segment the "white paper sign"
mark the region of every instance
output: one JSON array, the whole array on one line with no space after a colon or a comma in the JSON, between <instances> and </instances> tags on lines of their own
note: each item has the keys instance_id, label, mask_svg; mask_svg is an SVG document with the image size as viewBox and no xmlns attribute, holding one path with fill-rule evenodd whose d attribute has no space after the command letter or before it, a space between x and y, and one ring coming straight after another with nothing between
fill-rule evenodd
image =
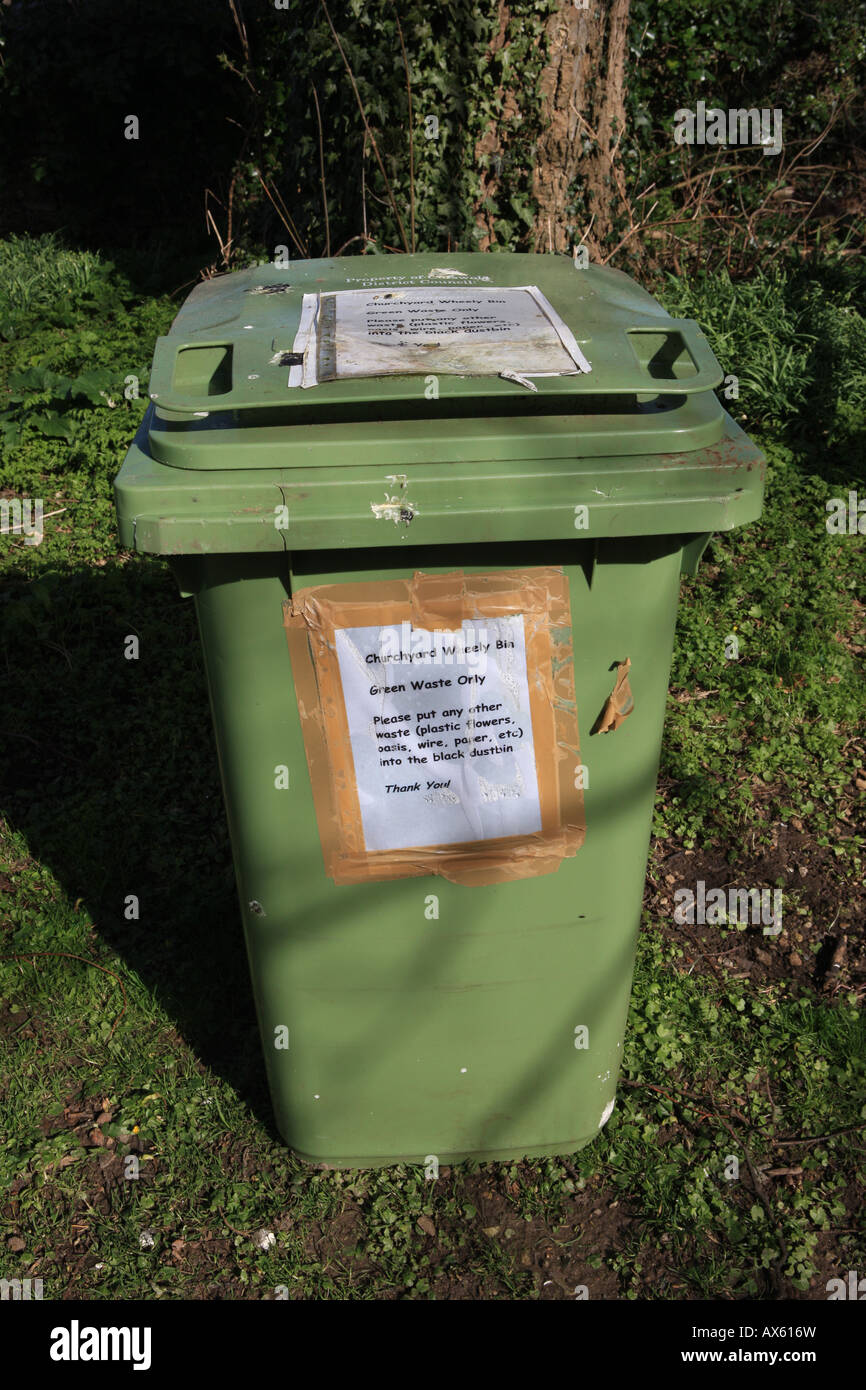
<instances>
[{"instance_id":1,"label":"white paper sign","mask_svg":"<svg viewBox=\"0 0 866 1390\"><path fill-rule=\"evenodd\" d=\"M424 287L379 287L304 296L302 319L293 348L304 356L303 368L293 369L288 385L313 386L319 381L401 374L435 374L547 376L581 374L592 370L568 326L536 286L499 287L449 285Z\"/></svg>"},{"instance_id":2,"label":"white paper sign","mask_svg":"<svg viewBox=\"0 0 866 1390\"><path fill-rule=\"evenodd\" d=\"M335 640L350 736L365 843L367 852L486 840L541 831L541 817L529 701L523 616L482 619L483 626L464 621L461 631L427 631L405 622L397 626L336 629Z\"/></svg>"}]
</instances>

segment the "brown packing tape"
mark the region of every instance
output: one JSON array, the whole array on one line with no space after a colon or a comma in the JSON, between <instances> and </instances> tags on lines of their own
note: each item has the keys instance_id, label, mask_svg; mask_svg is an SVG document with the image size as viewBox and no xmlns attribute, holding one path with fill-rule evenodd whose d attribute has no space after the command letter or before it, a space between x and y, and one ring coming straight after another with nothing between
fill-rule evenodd
<instances>
[{"instance_id":1,"label":"brown packing tape","mask_svg":"<svg viewBox=\"0 0 866 1390\"><path fill-rule=\"evenodd\" d=\"M338 885L436 873L462 885L486 884L553 872L580 848L585 838L583 797L576 771L580 761L568 582L560 568L540 567L478 575L416 573L412 579L326 585L298 591L284 606L284 618L325 868ZM367 852L334 631L341 628L398 626L405 622L427 630L459 630L463 622L523 614L530 711L542 826L537 833L469 842Z\"/></svg>"},{"instance_id":2,"label":"brown packing tape","mask_svg":"<svg viewBox=\"0 0 866 1390\"><path fill-rule=\"evenodd\" d=\"M607 700L600 718L597 731L602 733L615 731L632 712L634 707L634 702L627 674L631 665L629 657L617 666L618 674L614 688Z\"/></svg>"}]
</instances>

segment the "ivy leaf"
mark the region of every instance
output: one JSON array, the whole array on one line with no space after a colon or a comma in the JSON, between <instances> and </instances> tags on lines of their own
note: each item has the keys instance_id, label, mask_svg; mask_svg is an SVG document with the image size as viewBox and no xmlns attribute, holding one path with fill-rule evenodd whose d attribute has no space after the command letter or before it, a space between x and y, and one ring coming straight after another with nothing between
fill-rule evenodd
<instances>
[{"instance_id":1,"label":"ivy leaf","mask_svg":"<svg viewBox=\"0 0 866 1390\"><path fill-rule=\"evenodd\" d=\"M25 370L11 373L9 377L9 384L14 392L37 392L45 390L47 386L47 374L45 368L31 367Z\"/></svg>"},{"instance_id":2,"label":"ivy leaf","mask_svg":"<svg viewBox=\"0 0 866 1390\"><path fill-rule=\"evenodd\" d=\"M92 370L81 374L69 384L68 393L69 398L81 397L97 405L101 403L102 393L111 385L111 373L107 371Z\"/></svg>"},{"instance_id":3,"label":"ivy leaf","mask_svg":"<svg viewBox=\"0 0 866 1390\"><path fill-rule=\"evenodd\" d=\"M30 416L29 423L42 434L47 437L64 439L68 441L72 439L74 432L74 426L72 422L63 419L55 414Z\"/></svg>"}]
</instances>

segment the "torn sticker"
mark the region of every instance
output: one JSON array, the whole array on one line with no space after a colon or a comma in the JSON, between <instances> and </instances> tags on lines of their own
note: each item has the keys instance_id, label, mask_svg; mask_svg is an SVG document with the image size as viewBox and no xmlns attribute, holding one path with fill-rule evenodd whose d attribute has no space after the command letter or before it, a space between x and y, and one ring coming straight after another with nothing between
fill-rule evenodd
<instances>
[{"instance_id":1,"label":"torn sticker","mask_svg":"<svg viewBox=\"0 0 866 1390\"><path fill-rule=\"evenodd\" d=\"M305 295L294 350L304 354L304 372L290 375L289 386L311 387L325 381L407 374L509 375L525 383L528 376L561 376L591 372L591 367L566 323L536 286L498 287L431 284L427 287L405 286L381 287Z\"/></svg>"},{"instance_id":2,"label":"torn sticker","mask_svg":"<svg viewBox=\"0 0 866 1390\"><path fill-rule=\"evenodd\" d=\"M615 731L634 709L634 702L628 678L628 673L631 663L629 657L625 661L617 664L618 674L614 688L606 702L598 723L596 731L602 733Z\"/></svg>"},{"instance_id":3,"label":"torn sticker","mask_svg":"<svg viewBox=\"0 0 866 1390\"><path fill-rule=\"evenodd\" d=\"M410 580L320 586L297 593L283 609L325 868L337 884L437 873L461 884L482 884L552 872L584 842L583 800L574 769L580 765L567 579L553 567L468 576L460 572L437 576L418 573Z\"/></svg>"},{"instance_id":4,"label":"torn sticker","mask_svg":"<svg viewBox=\"0 0 866 1390\"><path fill-rule=\"evenodd\" d=\"M371 510L377 520L388 519L399 525L408 525L418 513L414 505L396 495L389 496L386 491L384 503L371 503Z\"/></svg>"},{"instance_id":5,"label":"torn sticker","mask_svg":"<svg viewBox=\"0 0 866 1390\"><path fill-rule=\"evenodd\" d=\"M279 282L275 283L255 286L246 291L247 294L256 295L269 295L290 292L293 287L291 282Z\"/></svg>"},{"instance_id":6,"label":"torn sticker","mask_svg":"<svg viewBox=\"0 0 866 1390\"><path fill-rule=\"evenodd\" d=\"M509 370L504 370L499 373L501 378L512 381L529 389L535 393L538 389L534 383L527 377L515 371Z\"/></svg>"},{"instance_id":7,"label":"torn sticker","mask_svg":"<svg viewBox=\"0 0 866 1390\"><path fill-rule=\"evenodd\" d=\"M309 372L312 377L311 384L315 384L315 353L310 353L311 346L315 341L315 326L318 307L319 296L314 294L305 294L302 301L302 309L298 329L292 347L292 359L287 384L290 388L308 384L306 379Z\"/></svg>"}]
</instances>

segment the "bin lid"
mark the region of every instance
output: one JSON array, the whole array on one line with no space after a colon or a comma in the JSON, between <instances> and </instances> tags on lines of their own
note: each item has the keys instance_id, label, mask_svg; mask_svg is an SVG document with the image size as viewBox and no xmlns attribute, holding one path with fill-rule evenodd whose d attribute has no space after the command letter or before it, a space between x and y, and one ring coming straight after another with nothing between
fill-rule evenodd
<instances>
[{"instance_id":1,"label":"bin lid","mask_svg":"<svg viewBox=\"0 0 866 1390\"><path fill-rule=\"evenodd\" d=\"M629 276L606 267L577 265L567 256L500 253L428 254L291 261L287 266L261 265L203 282L189 295L168 333L157 341L149 389L152 405L115 487L122 533L140 548L178 554L187 549L242 551L265 524L273 531L274 486L291 511L294 544L383 544L385 520L423 544L454 539L454 518L499 512L506 533L505 513L518 506L525 535L550 535L547 501L572 513L589 481L593 506L619 516L611 534L711 529L745 519L741 485L729 494L737 503L725 522L717 505L733 473L752 468L762 457L732 422L713 391L724 375L697 323L673 318ZM290 542L270 534L252 548L282 548ZM716 503L690 514L689 503L709 492ZM360 530L354 507L376 482L376 495L365 502ZM681 457L698 471L689 479L669 461ZM350 510L335 541L333 522ZM644 510L627 521L626 503ZM683 526L671 526L673 501Z\"/></svg>"},{"instance_id":2,"label":"bin lid","mask_svg":"<svg viewBox=\"0 0 866 1390\"><path fill-rule=\"evenodd\" d=\"M609 417L642 414L639 450L662 450L673 442L698 444L721 438L721 411L711 394L724 375L697 323L674 319L624 273L592 265L580 269L565 256L469 253L448 255L401 255L292 262L285 268L265 264L203 282L190 294L167 334L157 340L149 391L159 421L185 426L180 458L177 439L156 441L157 455L176 466L237 466L233 442L216 436L215 431L263 424L296 425L384 418L441 420L449 415L605 415L619 445L629 428Z\"/></svg>"}]
</instances>

